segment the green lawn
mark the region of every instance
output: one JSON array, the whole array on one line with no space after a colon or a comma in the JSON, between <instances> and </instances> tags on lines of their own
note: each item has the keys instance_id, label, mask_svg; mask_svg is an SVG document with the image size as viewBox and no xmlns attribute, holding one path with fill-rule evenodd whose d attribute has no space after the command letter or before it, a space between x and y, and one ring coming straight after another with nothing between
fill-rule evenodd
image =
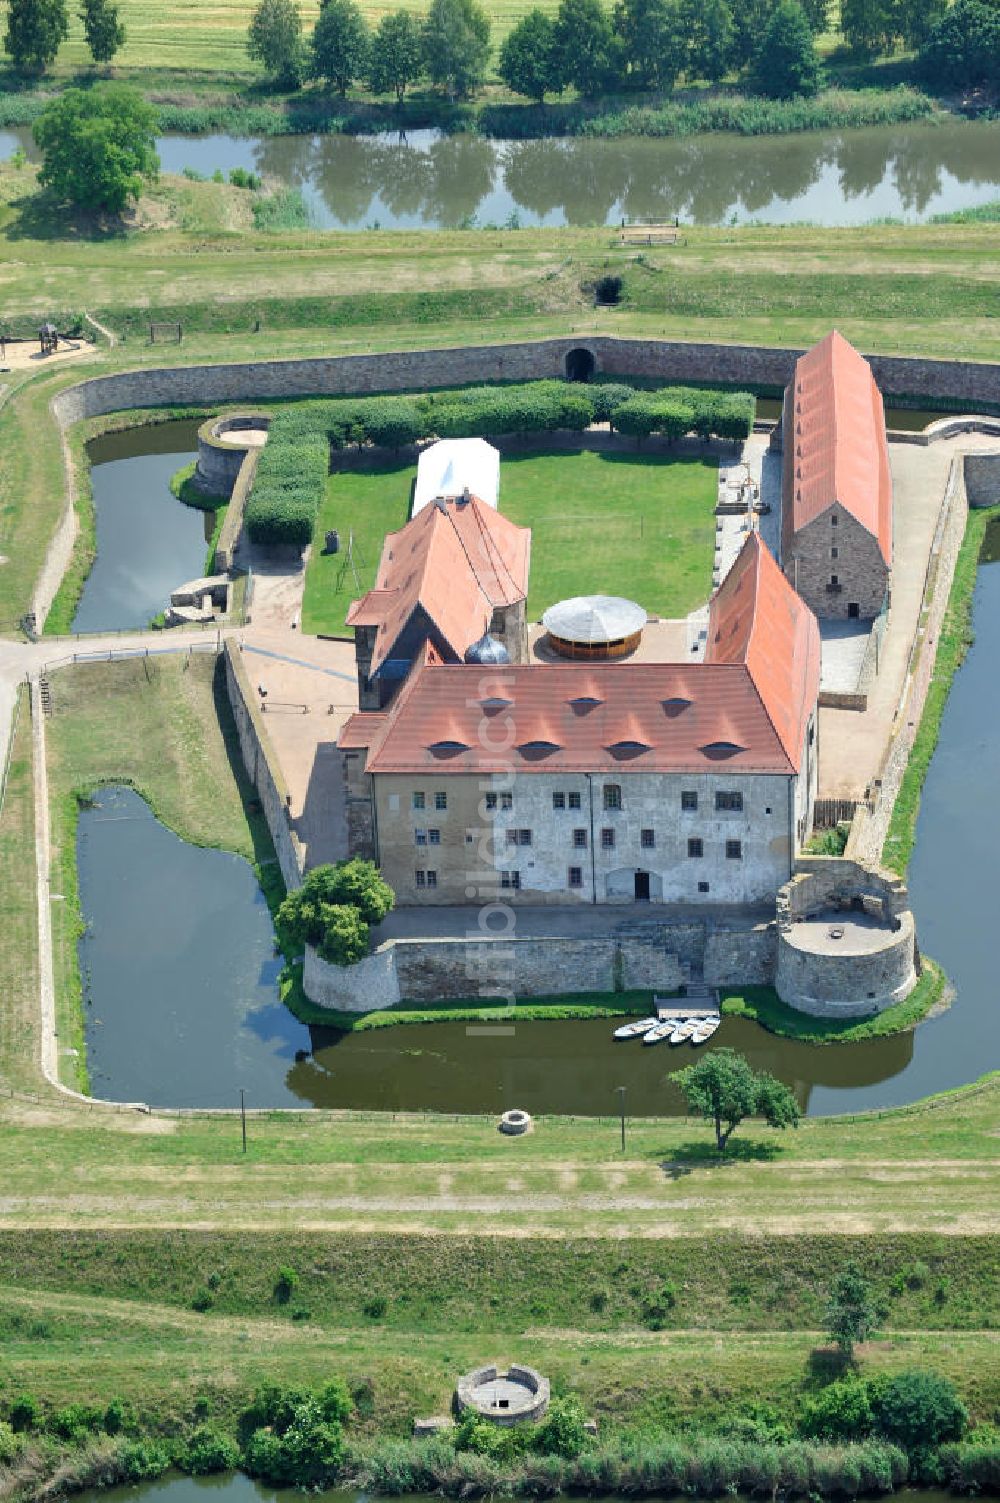
<instances>
[{"instance_id":1,"label":"green lawn","mask_svg":"<svg viewBox=\"0 0 1000 1503\"><path fill-rule=\"evenodd\" d=\"M635 453L609 454L555 451L504 457L501 468L501 511L513 521L533 529L528 619L535 622L554 601L582 593L620 594L635 598L652 612L678 618L710 596L717 463L713 460L692 460ZM373 585L385 532L405 525L415 467L392 462L380 466L331 475L315 536L320 540L307 566L302 626L306 632L342 633L349 602ZM344 550L352 528L359 586L344 554L324 555L321 550L324 531L337 527Z\"/></svg>"},{"instance_id":2,"label":"green lawn","mask_svg":"<svg viewBox=\"0 0 1000 1503\"><path fill-rule=\"evenodd\" d=\"M686 460L638 453L604 454L584 450L577 453L554 452L504 458L501 468L501 509L511 520L533 529L528 619L534 622L554 602L578 594L597 593L628 596L655 613L679 618L710 597L717 467L715 460Z\"/></svg>"},{"instance_id":3,"label":"green lawn","mask_svg":"<svg viewBox=\"0 0 1000 1503\"><path fill-rule=\"evenodd\" d=\"M408 518L415 467L408 463L390 462L383 465L331 474L315 532L316 540L307 566L302 614L303 632L339 634L345 632L345 616L350 603L374 585L385 533L402 527ZM335 555L322 553L324 533L333 527L340 530L341 552ZM354 535L353 560L358 578L346 560L351 530Z\"/></svg>"}]
</instances>

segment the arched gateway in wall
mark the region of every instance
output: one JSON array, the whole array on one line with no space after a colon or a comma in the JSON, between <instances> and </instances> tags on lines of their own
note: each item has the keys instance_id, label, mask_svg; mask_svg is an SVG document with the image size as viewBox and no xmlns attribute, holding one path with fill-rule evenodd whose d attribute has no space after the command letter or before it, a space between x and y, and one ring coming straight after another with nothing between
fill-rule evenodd
<instances>
[{"instance_id":1,"label":"arched gateway in wall","mask_svg":"<svg viewBox=\"0 0 1000 1503\"><path fill-rule=\"evenodd\" d=\"M584 347L576 347L567 352L565 359L565 373L568 380L574 382L588 382L596 372L597 362L595 355L588 349Z\"/></svg>"}]
</instances>

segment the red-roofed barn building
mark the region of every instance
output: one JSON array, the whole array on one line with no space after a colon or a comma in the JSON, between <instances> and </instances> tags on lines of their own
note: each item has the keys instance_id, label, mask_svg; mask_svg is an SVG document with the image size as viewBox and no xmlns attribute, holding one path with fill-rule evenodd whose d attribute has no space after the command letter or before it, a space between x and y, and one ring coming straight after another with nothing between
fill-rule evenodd
<instances>
[{"instance_id":1,"label":"red-roofed barn building","mask_svg":"<svg viewBox=\"0 0 1000 1503\"><path fill-rule=\"evenodd\" d=\"M784 398L782 422L783 468L782 495L782 566L789 581L818 617L869 619L879 615L888 594L892 562L892 487L882 398L867 361L835 330L799 359Z\"/></svg>"},{"instance_id":2,"label":"red-roofed barn building","mask_svg":"<svg viewBox=\"0 0 1000 1503\"><path fill-rule=\"evenodd\" d=\"M352 716L340 737L354 850L376 858L402 903L462 904L497 897L531 903L635 901L748 903L768 901L792 874L794 858L810 828L816 783L820 637L814 616L793 591L757 534L752 533L712 603L704 662L479 666L448 664L429 646L387 711Z\"/></svg>"}]
</instances>

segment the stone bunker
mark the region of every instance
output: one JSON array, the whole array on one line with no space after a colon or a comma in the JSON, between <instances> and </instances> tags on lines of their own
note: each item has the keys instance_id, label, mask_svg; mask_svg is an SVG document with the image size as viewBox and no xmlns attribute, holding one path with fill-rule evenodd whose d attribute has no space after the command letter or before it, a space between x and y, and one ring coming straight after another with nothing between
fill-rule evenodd
<instances>
[{"instance_id":1,"label":"stone bunker","mask_svg":"<svg viewBox=\"0 0 1000 1503\"><path fill-rule=\"evenodd\" d=\"M777 993L786 1004L816 1016L845 1017L872 1015L904 999L915 986L921 964L905 885L893 875L838 858L816 858L801 862L798 874L778 892L777 903L778 946L776 984Z\"/></svg>"},{"instance_id":2,"label":"stone bunker","mask_svg":"<svg viewBox=\"0 0 1000 1503\"><path fill-rule=\"evenodd\" d=\"M500 1372L496 1366L485 1366L460 1377L456 1391L456 1404L459 1412L471 1410L492 1423L506 1427L541 1419L547 1411L550 1395L550 1381L531 1368L512 1363L506 1372Z\"/></svg>"}]
</instances>

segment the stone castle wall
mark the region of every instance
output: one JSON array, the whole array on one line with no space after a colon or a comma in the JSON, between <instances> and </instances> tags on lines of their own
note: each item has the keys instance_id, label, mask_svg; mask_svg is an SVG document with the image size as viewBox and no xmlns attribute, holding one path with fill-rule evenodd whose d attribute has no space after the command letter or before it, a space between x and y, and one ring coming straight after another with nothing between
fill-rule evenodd
<instances>
[{"instance_id":1,"label":"stone castle wall","mask_svg":"<svg viewBox=\"0 0 1000 1503\"><path fill-rule=\"evenodd\" d=\"M255 701L252 687L246 673L239 647L228 639L223 646L228 696L236 724L244 766L260 800L286 887L291 890L301 885L304 860L298 837L288 824L288 790Z\"/></svg>"}]
</instances>

